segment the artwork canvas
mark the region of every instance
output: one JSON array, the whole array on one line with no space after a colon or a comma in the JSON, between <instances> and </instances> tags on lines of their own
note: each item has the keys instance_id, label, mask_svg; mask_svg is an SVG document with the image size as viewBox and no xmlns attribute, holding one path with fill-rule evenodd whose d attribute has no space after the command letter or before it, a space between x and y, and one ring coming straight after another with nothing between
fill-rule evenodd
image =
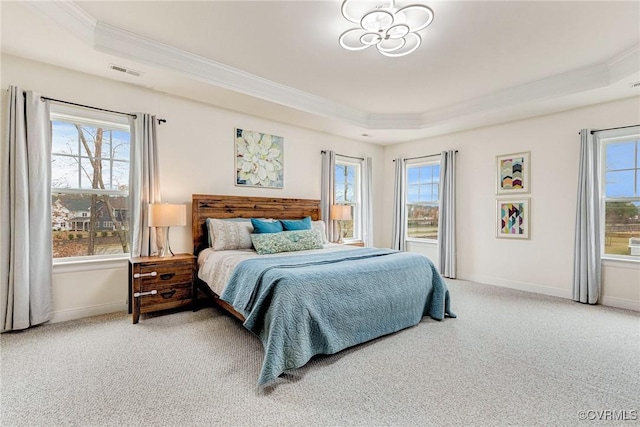
<instances>
[{"instance_id":1,"label":"artwork canvas","mask_svg":"<svg viewBox=\"0 0 640 427\"><path fill-rule=\"evenodd\" d=\"M497 238L504 238L529 239L530 221L530 198L514 200L509 199L497 200Z\"/></svg>"},{"instance_id":2,"label":"artwork canvas","mask_svg":"<svg viewBox=\"0 0 640 427\"><path fill-rule=\"evenodd\" d=\"M283 189L284 149L284 142L283 137L235 128L235 168L236 172L235 185L240 186L262 187Z\"/></svg>"},{"instance_id":3,"label":"artwork canvas","mask_svg":"<svg viewBox=\"0 0 640 427\"><path fill-rule=\"evenodd\" d=\"M529 193L530 189L530 173L531 169L530 152L519 153L497 156L497 194Z\"/></svg>"}]
</instances>

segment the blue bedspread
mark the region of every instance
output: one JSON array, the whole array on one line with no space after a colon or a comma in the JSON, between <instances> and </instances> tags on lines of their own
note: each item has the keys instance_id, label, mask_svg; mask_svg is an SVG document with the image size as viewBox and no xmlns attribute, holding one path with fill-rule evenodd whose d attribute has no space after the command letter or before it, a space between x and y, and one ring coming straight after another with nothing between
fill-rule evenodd
<instances>
[{"instance_id":1,"label":"blue bedspread","mask_svg":"<svg viewBox=\"0 0 640 427\"><path fill-rule=\"evenodd\" d=\"M260 257L242 261L235 269L220 297L245 316L245 327L256 334L262 341L265 353L259 384L263 385L275 379L286 370L301 367L317 354L333 354L344 349L417 324L426 315L441 321L445 315L455 317L450 308L449 293L445 282L429 259L419 254L372 248L358 249L276 257Z\"/></svg>"}]
</instances>

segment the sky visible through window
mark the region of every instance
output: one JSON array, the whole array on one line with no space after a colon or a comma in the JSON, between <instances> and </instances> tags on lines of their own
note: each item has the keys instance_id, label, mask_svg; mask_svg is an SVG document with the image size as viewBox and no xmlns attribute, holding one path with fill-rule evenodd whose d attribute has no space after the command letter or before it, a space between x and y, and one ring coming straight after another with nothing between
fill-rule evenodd
<instances>
[{"instance_id":1,"label":"sky visible through window","mask_svg":"<svg viewBox=\"0 0 640 427\"><path fill-rule=\"evenodd\" d=\"M337 164L335 168L335 202L339 204L352 203L356 203L355 191L356 175L356 167L342 164Z\"/></svg>"},{"instance_id":2,"label":"sky visible through window","mask_svg":"<svg viewBox=\"0 0 640 427\"><path fill-rule=\"evenodd\" d=\"M640 182L640 150L638 141L626 141L628 142L610 143L606 145L606 160L605 191L606 197L640 197L640 190L638 186Z\"/></svg>"},{"instance_id":3,"label":"sky visible through window","mask_svg":"<svg viewBox=\"0 0 640 427\"><path fill-rule=\"evenodd\" d=\"M76 127L73 123L61 121L52 121L52 187L62 189L66 188L89 189L93 187L93 169L86 151L79 137ZM102 142L102 177L105 190L127 190L129 183L129 169L130 141L129 132L120 130L103 128L104 132ZM90 152L94 155L96 146L95 139L97 131L96 126L82 126Z\"/></svg>"},{"instance_id":4,"label":"sky visible through window","mask_svg":"<svg viewBox=\"0 0 640 427\"><path fill-rule=\"evenodd\" d=\"M440 164L436 164L417 167L408 167L407 176L407 203L432 202L438 203L438 188L440 172Z\"/></svg>"}]
</instances>

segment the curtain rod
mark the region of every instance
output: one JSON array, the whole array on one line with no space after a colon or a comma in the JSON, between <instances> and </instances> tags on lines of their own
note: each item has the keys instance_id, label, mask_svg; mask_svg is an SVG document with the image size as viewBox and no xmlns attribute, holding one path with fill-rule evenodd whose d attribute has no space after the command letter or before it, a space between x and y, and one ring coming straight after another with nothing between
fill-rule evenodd
<instances>
[{"instance_id":1,"label":"curtain rod","mask_svg":"<svg viewBox=\"0 0 640 427\"><path fill-rule=\"evenodd\" d=\"M405 158L402 160L411 160L423 158L433 157L437 156L441 156L441 153L436 153L438 154L433 154L429 155L419 156L409 158ZM457 150L453 151L456 153L459 151ZM393 159L394 163L396 159Z\"/></svg>"},{"instance_id":2,"label":"curtain rod","mask_svg":"<svg viewBox=\"0 0 640 427\"><path fill-rule=\"evenodd\" d=\"M72 102L63 100L56 99L44 96L40 96L42 100L47 100L55 102L67 104L76 106L86 108L113 113L117 114L126 115L135 118L137 117L136 114L129 113L111 110L101 108L82 104ZM158 124L166 123L166 119L157 119Z\"/></svg>"},{"instance_id":3,"label":"curtain rod","mask_svg":"<svg viewBox=\"0 0 640 427\"><path fill-rule=\"evenodd\" d=\"M349 158L355 159L363 161L366 159L359 157L350 156L339 154L336 153L336 156L344 157ZM326 152L326 150L322 150L321 153L321 154L325 154Z\"/></svg>"},{"instance_id":4,"label":"curtain rod","mask_svg":"<svg viewBox=\"0 0 640 427\"><path fill-rule=\"evenodd\" d=\"M629 125L631 126L627 126L617 127L605 129L591 130L590 133L593 134L595 133L604 131L621 129L635 127L640 126L640 125Z\"/></svg>"}]
</instances>

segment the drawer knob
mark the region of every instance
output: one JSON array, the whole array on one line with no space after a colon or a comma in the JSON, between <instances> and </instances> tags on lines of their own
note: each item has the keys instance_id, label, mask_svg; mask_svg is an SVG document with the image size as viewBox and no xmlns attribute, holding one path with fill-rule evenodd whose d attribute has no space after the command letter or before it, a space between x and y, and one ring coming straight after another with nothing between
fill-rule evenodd
<instances>
[{"instance_id":1,"label":"drawer knob","mask_svg":"<svg viewBox=\"0 0 640 427\"><path fill-rule=\"evenodd\" d=\"M132 295L136 298L149 295L155 295L157 294L157 290L152 290L148 292L137 292Z\"/></svg>"},{"instance_id":2,"label":"drawer knob","mask_svg":"<svg viewBox=\"0 0 640 427\"><path fill-rule=\"evenodd\" d=\"M174 277L175 273L167 273L165 274L161 274L160 276L161 280L168 280Z\"/></svg>"},{"instance_id":3,"label":"drawer knob","mask_svg":"<svg viewBox=\"0 0 640 427\"><path fill-rule=\"evenodd\" d=\"M153 271L154 272L146 273L136 273L134 274L134 278L147 277L153 277L157 276L157 272Z\"/></svg>"},{"instance_id":4,"label":"drawer knob","mask_svg":"<svg viewBox=\"0 0 640 427\"><path fill-rule=\"evenodd\" d=\"M165 292L163 292L160 294L164 299L168 299L172 297L176 292L176 290L174 288L173 290Z\"/></svg>"}]
</instances>

